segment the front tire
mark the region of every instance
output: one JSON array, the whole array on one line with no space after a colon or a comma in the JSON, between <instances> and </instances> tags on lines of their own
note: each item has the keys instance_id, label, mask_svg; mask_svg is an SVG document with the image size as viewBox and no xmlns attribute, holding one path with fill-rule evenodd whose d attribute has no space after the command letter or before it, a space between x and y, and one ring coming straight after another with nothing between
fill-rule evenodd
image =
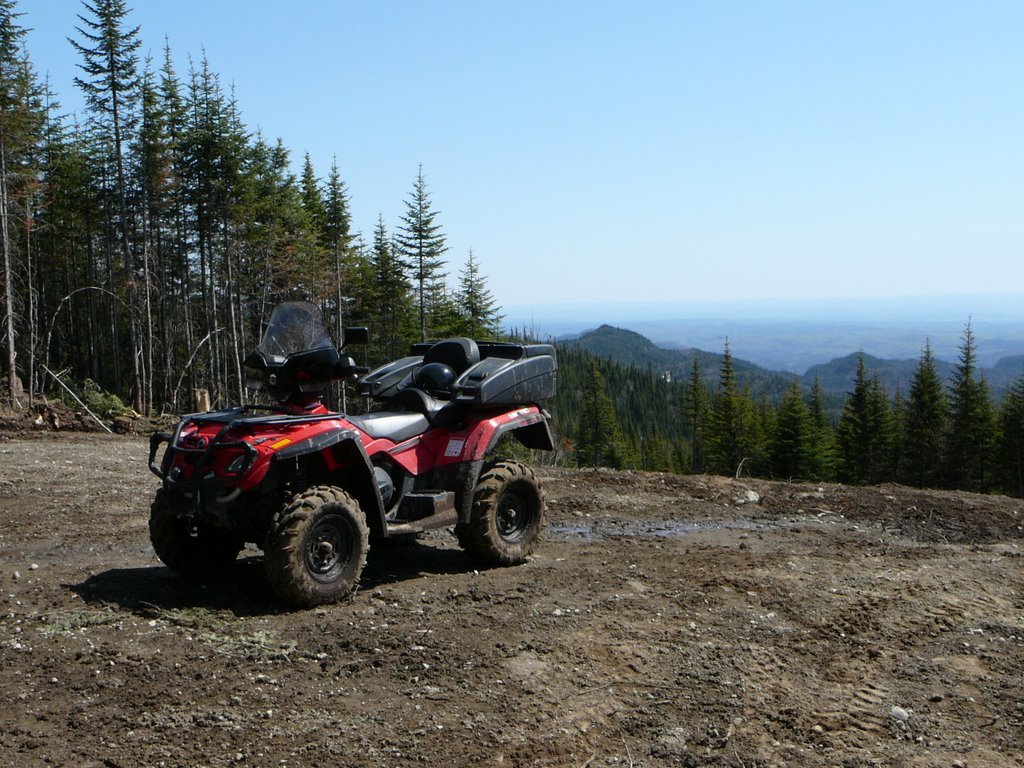
<instances>
[{"instance_id":1,"label":"front tire","mask_svg":"<svg viewBox=\"0 0 1024 768\"><path fill-rule=\"evenodd\" d=\"M468 522L455 527L460 546L476 559L487 565L511 565L525 561L537 542L544 522L545 504L543 491L532 469L517 461L503 461L494 464L482 474L473 494L472 507Z\"/></svg>"},{"instance_id":2,"label":"front tire","mask_svg":"<svg viewBox=\"0 0 1024 768\"><path fill-rule=\"evenodd\" d=\"M151 507L149 524L150 540L157 555L162 562L182 577L192 581L219 581L227 576L243 546L242 542L228 532L200 521L191 521L186 514L186 499L161 487L157 492Z\"/></svg>"},{"instance_id":3,"label":"front tire","mask_svg":"<svg viewBox=\"0 0 1024 768\"><path fill-rule=\"evenodd\" d=\"M338 601L350 594L357 584L366 561L369 545L369 530L364 516L357 502L341 489L330 486L317 486L296 494L292 500L275 518L265 546L265 564L269 582L277 594L285 600L300 607L309 607Z\"/></svg>"}]
</instances>

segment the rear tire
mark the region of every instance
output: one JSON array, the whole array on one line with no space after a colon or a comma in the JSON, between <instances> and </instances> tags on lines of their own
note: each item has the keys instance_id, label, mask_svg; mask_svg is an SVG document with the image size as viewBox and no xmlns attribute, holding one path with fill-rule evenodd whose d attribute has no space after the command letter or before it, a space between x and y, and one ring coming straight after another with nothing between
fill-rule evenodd
<instances>
[{"instance_id":1,"label":"rear tire","mask_svg":"<svg viewBox=\"0 0 1024 768\"><path fill-rule=\"evenodd\" d=\"M544 522L545 504L543 491L532 469L517 461L503 461L494 464L482 474L473 494L473 501L468 522L457 526L456 533L461 547L478 560L487 565L511 565L525 561L537 542Z\"/></svg>"},{"instance_id":2,"label":"rear tire","mask_svg":"<svg viewBox=\"0 0 1024 768\"><path fill-rule=\"evenodd\" d=\"M296 606L309 607L341 600L355 589L365 564L369 547L369 530L364 516L358 504L350 495L338 488L330 486L317 486L296 494L292 500L275 518L265 546L265 564L269 582L279 596Z\"/></svg>"},{"instance_id":3,"label":"rear tire","mask_svg":"<svg viewBox=\"0 0 1024 768\"><path fill-rule=\"evenodd\" d=\"M202 522L191 522L186 515L186 500L162 487L157 492L151 507L149 524L150 540L159 559L179 575L191 581L216 581L226 578L244 544L227 531Z\"/></svg>"}]
</instances>

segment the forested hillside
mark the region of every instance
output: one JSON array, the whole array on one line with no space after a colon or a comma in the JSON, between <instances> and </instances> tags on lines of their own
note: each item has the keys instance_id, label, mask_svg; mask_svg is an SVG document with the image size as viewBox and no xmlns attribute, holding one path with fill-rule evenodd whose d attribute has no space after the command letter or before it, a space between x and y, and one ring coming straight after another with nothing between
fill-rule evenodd
<instances>
[{"instance_id":1,"label":"forested hillside","mask_svg":"<svg viewBox=\"0 0 1024 768\"><path fill-rule=\"evenodd\" d=\"M659 350L638 335L606 328L559 346L560 386L553 408L566 457L580 465L621 467L856 483L900 482L913 485L1024 494L1024 372L1000 399L993 396L985 377L978 371L976 342L969 322L964 331L959 359L945 380L927 342L903 389L889 390L872 360L862 354L851 357L852 367L830 384L846 391L827 393L818 377L807 386L793 376L780 397L776 381L737 363L727 345L710 370L707 353L689 354L689 375L677 378L678 353Z\"/></svg>"},{"instance_id":2,"label":"forested hillside","mask_svg":"<svg viewBox=\"0 0 1024 768\"><path fill-rule=\"evenodd\" d=\"M457 255L461 269L450 264L445 232L430 198L423 169L412 168L401 221L364 223L371 234L364 237L351 219L349 193L338 165L316 170L307 155L300 174L294 174L290 148L247 129L241 106L203 56L180 74L169 46L158 63L139 59L142 31L133 25L123 0L96 0L68 20L69 37L81 60L78 84L89 108L82 123L64 117L58 98L38 76L15 0L0 0L0 220L2 224L2 395L15 405L24 405L37 393L55 390L57 376L70 390L113 393L142 414L190 408L192 388L208 388L215 406L244 399L242 365L274 303L290 297L318 301L335 331L346 325L369 325L373 345L359 356L372 364L405 352L412 340L456 334L486 337L497 333L500 317L473 252Z\"/></svg>"}]
</instances>

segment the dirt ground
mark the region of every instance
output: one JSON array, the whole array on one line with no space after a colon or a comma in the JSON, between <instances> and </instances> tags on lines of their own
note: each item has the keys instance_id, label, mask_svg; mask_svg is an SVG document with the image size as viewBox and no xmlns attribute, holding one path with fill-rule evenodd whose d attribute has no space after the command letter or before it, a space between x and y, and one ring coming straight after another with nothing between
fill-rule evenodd
<instances>
[{"instance_id":1,"label":"dirt ground","mask_svg":"<svg viewBox=\"0 0 1024 768\"><path fill-rule=\"evenodd\" d=\"M349 602L310 611L292 611L269 595L258 551L245 550L229 583L218 588L191 588L162 566L152 553L147 534L148 505L158 481L146 470L147 444L140 438L88 434L36 435L0 432L0 741L6 765L108 766L593 766L1024 766L1024 518L1021 500L884 487L811 486L705 477L539 469L550 505L545 539L525 566L476 572L446 531L372 554L359 590Z\"/></svg>"}]
</instances>

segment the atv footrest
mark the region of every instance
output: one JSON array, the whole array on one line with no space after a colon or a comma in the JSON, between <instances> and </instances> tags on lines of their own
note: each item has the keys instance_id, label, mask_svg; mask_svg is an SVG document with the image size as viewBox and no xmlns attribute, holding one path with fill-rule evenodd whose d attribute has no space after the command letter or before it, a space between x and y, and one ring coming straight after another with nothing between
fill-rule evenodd
<instances>
[{"instance_id":1,"label":"atv footrest","mask_svg":"<svg viewBox=\"0 0 1024 768\"><path fill-rule=\"evenodd\" d=\"M433 529L455 525L458 521L453 492L420 492L408 494L403 500L398 519L394 522L388 524L388 534L417 533Z\"/></svg>"}]
</instances>

